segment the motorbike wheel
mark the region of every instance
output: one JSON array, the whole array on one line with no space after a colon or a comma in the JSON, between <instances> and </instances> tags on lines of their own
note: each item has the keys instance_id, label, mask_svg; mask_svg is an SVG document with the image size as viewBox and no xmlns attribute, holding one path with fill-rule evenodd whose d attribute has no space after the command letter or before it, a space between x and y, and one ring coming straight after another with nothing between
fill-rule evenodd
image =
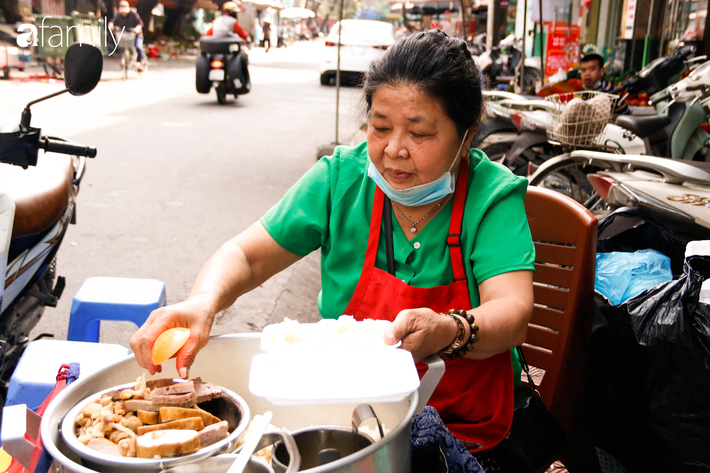
<instances>
[{"instance_id":1,"label":"motorbike wheel","mask_svg":"<svg viewBox=\"0 0 710 473\"><path fill-rule=\"evenodd\" d=\"M241 53L238 55L230 57L227 67L227 71L230 82L237 78L242 82L242 87L238 89L234 88L233 81L231 85L234 91L235 96L248 93L251 89L250 77L248 69L248 62L246 54Z\"/></svg>"},{"instance_id":2,"label":"motorbike wheel","mask_svg":"<svg viewBox=\"0 0 710 473\"><path fill-rule=\"evenodd\" d=\"M525 91L534 90L536 85L537 81L541 80L541 75L539 70L534 68L529 67L525 67L524 71L523 84L523 90Z\"/></svg>"},{"instance_id":3,"label":"motorbike wheel","mask_svg":"<svg viewBox=\"0 0 710 473\"><path fill-rule=\"evenodd\" d=\"M568 196L580 203L591 211L601 211L606 209L607 205L588 180L587 175L603 170L599 167L585 164L586 160L581 158L574 158L570 156L554 165L549 167L545 172L537 173L530 178L529 184L550 189Z\"/></svg>"},{"instance_id":4,"label":"motorbike wheel","mask_svg":"<svg viewBox=\"0 0 710 473\"><path fill-rule=\"evenodd\" d=\"M217 95L217 99L219 104L223 105L227 103L227 86L225 82L223 82L218 85L215 90Z\"/></svg>"},{"instance_id":5,"label":"motorbike wheel","mask_svg":"<svg viewBox=\"0 0 710 473\"><path fill-rule=\"evenodd\" d=\"M197 57L196 66L196 89L198 93L203 94L209 94L211 87L211 83L209 79L210 63L210 59L208 55L201 54Z\"/></svg>"}]
</instances>

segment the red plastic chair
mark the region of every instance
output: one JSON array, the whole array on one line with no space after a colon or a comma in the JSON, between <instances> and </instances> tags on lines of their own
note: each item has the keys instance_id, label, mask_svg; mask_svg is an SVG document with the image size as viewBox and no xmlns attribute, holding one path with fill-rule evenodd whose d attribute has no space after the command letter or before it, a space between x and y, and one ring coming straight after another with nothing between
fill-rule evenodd
<instances>
[{"instance_id":1,"label":"red plastic chair","mask_svg":"<svg viewBox=\"0 0 710 473\"><path fill-rule=\"evenodd\" d=\"M597 226L597 218L574 200L560 193L537 187L530 187L527 192L525 203L529 224L536 251L534 282L534 309L523 350L544 403L561 425L568 437L568 446L559 458L571 473L601 471L594 443L587 422L585 395L585 388L592 323Z\"/></svg>"}]
</instances>

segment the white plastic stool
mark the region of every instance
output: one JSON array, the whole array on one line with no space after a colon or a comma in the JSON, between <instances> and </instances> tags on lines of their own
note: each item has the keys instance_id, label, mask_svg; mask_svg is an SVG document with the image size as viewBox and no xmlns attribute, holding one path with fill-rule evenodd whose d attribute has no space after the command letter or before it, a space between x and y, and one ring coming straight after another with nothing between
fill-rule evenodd
<instances>
[{"instance_id":1,"label":"white plastic stool","mask_svg":"<svg viewBox=\"0 0 710 473\"><path fill-rule=\"evenodd\" d=\"M65 341L46 339L41 339L29 343L21 358L11 378L7 395L6 405L26 404L29 409L36 410L51 392L55 385L57 373L63 363L80 363L80 379L85 377L129 356L130 352L127 348L120 345Z\"/></svg>"},{"instance_id":2,"label":"white plastic stool","mask_svg":"<svg viewBox=\"0 0 710 473\"><path fill-rule=\"evenodd\" d=\"M108 277L95 277L86 279L73 299L67 338L70 341L76 341L99 342L100 320L131 321L140 327L145 321L153 310L166 305L165 283L152 279L114 278Z\"/></svg>"}]
</instances>

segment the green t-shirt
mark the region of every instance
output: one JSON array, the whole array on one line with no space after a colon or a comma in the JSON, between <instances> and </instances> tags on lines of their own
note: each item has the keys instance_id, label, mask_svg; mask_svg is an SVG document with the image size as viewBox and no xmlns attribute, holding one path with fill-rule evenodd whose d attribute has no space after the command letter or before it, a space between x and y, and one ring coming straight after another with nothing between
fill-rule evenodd
<instances>
[{"instance_id":1,"label":"green t-shirt","mask_svg":"<svg viewBox=\"0 0 710 473\"><path fill-rule=\"evenodd\" d=\"M336 318L343 314L356 288L364 263L376 184L367 176L367 146L364 142L356 147L338 146L332 156L323 158L300 179L261 219L261 223L280 246L297 255L304 256L320 247L322 288L317 301L322 318ZM506 168L489 160L481 150L471 149L469 187L465 207L461 241L463 255L471 262L465 267L473 309L480 305L478 284L493 276L517 270L534 270L534 249L523 204L528 180L514 175ZM408 285L425 288L452 284L453 272L446 242L453 205L452 200L409 242L399 225L394 225L394 251L396 276ZM378 246L376 266L386 271L385 244Z\"/></svg>"},{"instance_id":2,"label":"green t-shirt","mask_svg":"<svg viewBox=\"0 0 710 473\"><path fill-rule=\"evenodd\" d=\"M339 146L333 156L323 158L292 187L281 200L262 217L261 222L277 243L290 252L302 256L320 248L322 289L317 304L323 318L336 318L342 315L356 287L364 263L376 184L367 175L367 148L365 142L354 148ZM462 242L462 253L468 256L471 264L466 267L472 307L480 305L477 285L489 278L509 271L534 270L534 249L524 208L524 198L528 181L516 176L502 166L491 162L480 150L472 149L468 193L464 215ZM453 199L409 242L399 225L394 225L395 268L397 277L409 285L424 288L450 284L454 279L446 240L453 204ZM378 249L376 266L386 271L386 255L383 243Z\"/></svg>"}]
</instances>

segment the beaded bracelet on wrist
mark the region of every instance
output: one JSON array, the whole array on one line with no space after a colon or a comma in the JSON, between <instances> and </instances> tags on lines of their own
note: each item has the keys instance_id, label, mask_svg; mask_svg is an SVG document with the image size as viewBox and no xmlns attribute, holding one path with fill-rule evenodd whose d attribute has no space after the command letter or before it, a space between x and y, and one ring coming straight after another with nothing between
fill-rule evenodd
<instances>
[{"instance_id":1,"label":"beaded bracelet on wrist","mask_svg":"<svg viewBox=\"0 0 710 473\"><path fill-rule=\"evenodd\" d=\"M479 327L475 322L475 318L473 315L462 309L456 310L450 309L448 313L441 313L442 315L446 315L451 317L457 321L458 328L457 337L451 345L441 352L440 351L439 356L452 359L463 356L474 348L474 344L479 341L479 334L478 336ZM470 334L468 340L464 342L458 343L459 339L459 334L462 339L465 335L465 330L462 323L457 315L465 319L470 326Z\"/></svg>"},{"instance_id":2,"label":"beaded bracelet on wrist","mask_svg":"<svg viewBox=\"0 0 710 473\"><path fill-rule=\"evenodd\" d=\"M465 327L463 323L459 318L452 314L440 313L442 315L449 316L456 322L457 326L457 331L456 336L450 345L445 348L436 354L443 358L448 358L452 359L456 358L456 351L465 345L466 342L465 337Z\"/></svg>"}]
</instances>

